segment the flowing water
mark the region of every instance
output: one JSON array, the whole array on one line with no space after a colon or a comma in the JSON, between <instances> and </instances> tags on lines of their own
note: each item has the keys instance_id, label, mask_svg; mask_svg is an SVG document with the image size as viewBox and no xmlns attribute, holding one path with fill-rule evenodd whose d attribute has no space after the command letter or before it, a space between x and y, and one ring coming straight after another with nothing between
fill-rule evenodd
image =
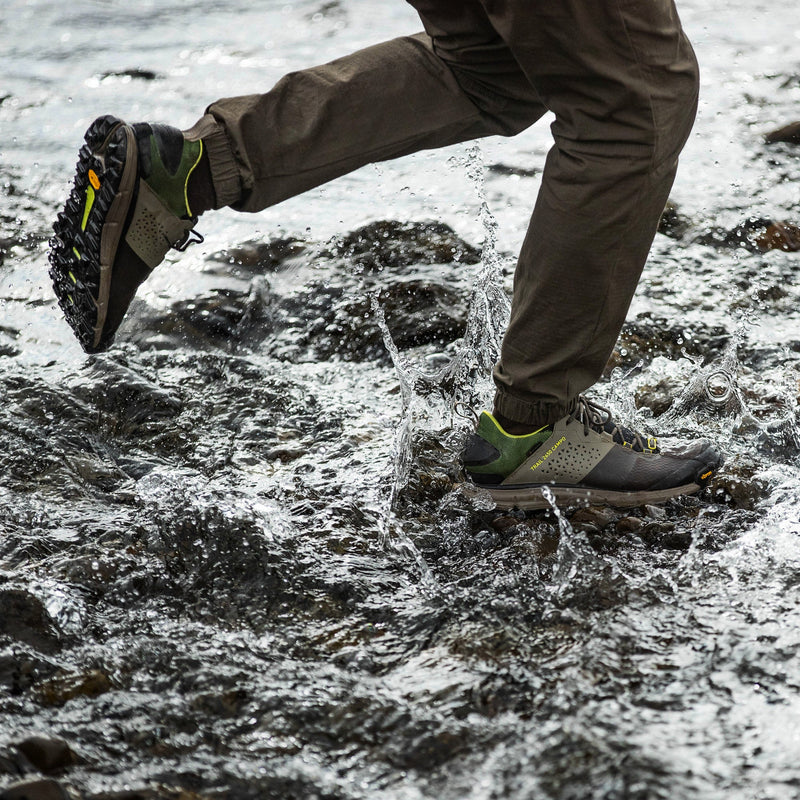
<instances>
[{"instance_id":1,"label":"flowing water","mask_svg":"<svg viewBox=\"0 0 800 800\"><path fill-rule=\"evenodd\" d=\"M548 119L513 140L492 140L373 166L255 216L224 212L202 219L206 242L153 273L111 352L86 358L61 319L46 277L49 228L66 192L83 130L99 112L189 126L216 97L268 89L283 73L419 27L411 8L398 0L60 2L4 0L0 19L0 796L111 798L441 798L445 800L551 798L783 800L800 796L800 484L796 403L800 373L799 254L765 244L767 221L800 222L800 145L763 143L762 134L800 118L800 19L792 3L684 0L680 9L704 70L701 108L665 218L607 375L592 395L628 423L666 438L712 437L726 453L726 467L705 493L655 508L501 514L458 484L458 455L474 409L490 401L489 371L505 321L513 264L535 196L549 139Z\"/></svg>"}]
</instances>

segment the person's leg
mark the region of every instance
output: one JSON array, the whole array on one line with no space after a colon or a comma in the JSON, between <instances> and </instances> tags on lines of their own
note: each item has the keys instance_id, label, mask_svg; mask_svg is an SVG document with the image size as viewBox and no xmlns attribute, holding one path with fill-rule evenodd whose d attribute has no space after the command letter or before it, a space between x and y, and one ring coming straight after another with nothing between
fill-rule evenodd
<instances>
[{"instance_id":1,"label":"person's leg","mask_svg":"<svg viewBox=\"0 0 800 800\"><path fill-rule=\"evenodd\" d=\"M190 139L202 138L206 144L215 191L214 207L229 205L238 210L258 211L367 164L492 134L511 135L535 122L546 110L477 0L412 0L428 33L388 41L325 64L286 75L267 93L221 99L210 106L202 119L185 134Z\"/></svg>"},{"instance_id":2,"label":"person's leg","mask_svg":"<svg viewBox=\"0 0 800 800\"><path fill-rule=\"evenodd\" d=\"M549 424L566 414L577 395L599 379L622 326L674 178L678 155L689 133L696 110L698 75L693 52L683 32L672 0L561 0L557 3L510 0L503 2L483 0L492 22L548 108L557 116L552 128L555 144L547 158L542 185L518 262L510 321L495 374L497 389L495 409L503 419L534 426Z\"/></svg>"},{"instance_id":3,"label":"person's leg","mask_svg":"<svg viewBox=\"0 0 800 800\"><path fill-rule=\"evenodd\" d=\"M171 245L186 243L198 215L209 209L229 205L242 211L257 211L368 163L493 133L511 134L530 124L545 110L489 21L478 0L414 0L426 25L436 29L433 39L425 34L393 40L321 66L288 75L266 94L218 100L189 132L143 122L132 126L110 116L97 119L87 132L69 199L57 221L50 256L52 281L66 318L88 353L108 348L138 287L164 258ZM460 75L453 71L463 52ZM450 17L455 24L451 29L441 25Z\"/></svg>"}]
</instances>

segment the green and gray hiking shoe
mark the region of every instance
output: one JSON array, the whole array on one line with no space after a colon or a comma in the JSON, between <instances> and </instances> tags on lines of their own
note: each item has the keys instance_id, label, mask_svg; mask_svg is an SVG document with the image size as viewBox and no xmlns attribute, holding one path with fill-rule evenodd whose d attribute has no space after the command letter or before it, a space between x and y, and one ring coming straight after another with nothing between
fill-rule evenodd
<instances>
[{"instance_id":1,"label":"green and gray hiking shoe","mask_svg":"<svg viewBox=\"0 0 800 800\"><path fill-rule=\"evenodd\" d=\"M203 240L193 230L196 220L188 203L187 188L189 177L200 161L203 150L202 141L186 141L180 130L162 125L137 124L130 126L110 115L96 119L85 134L85 145L81 148L73 188L54 226L55 235L50 241L50 274L59 303L85 352L94 353L108 348L140 284L146 279L171 248L184 249L190 242Z\"/></svg>"},{"instance_id":2,"label":"green and gray hiking shoe","mask_svg":"<svg viewBox=\"0 0 800 800\"><path fill-rule=\"evenodd\" d=\"M696 492L707 483L722 462L721 455L707 442L698 442L681 452L661 453L655 439L644 437L614 423L608 410L579 395L572 412L554 424L525 435L508 435L490 413L483 412L464 452L464 469L475 484L487 490L500 509L517 508L528 511L550 506L541 489L549 487L557 505L594 504L628 507L662 502L673 497Z\"/></svg>"}]
</instances>

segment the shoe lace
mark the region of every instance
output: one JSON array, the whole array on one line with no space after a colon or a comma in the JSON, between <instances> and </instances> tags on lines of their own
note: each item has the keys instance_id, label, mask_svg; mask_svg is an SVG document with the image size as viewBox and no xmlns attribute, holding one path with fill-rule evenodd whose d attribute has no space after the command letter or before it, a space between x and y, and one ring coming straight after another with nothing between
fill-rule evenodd
<instances>
[{"instance_id":1,"label":"shoe lace","mask_svg":"<svg viewBox=\"0 0 800 800\"><path fill-rule=\"evenodd\" d=\"M181 238L177 242L171 243L171 247L176 250L183 252L190 246L194 244L198 244L204 242L204 238L194 227L185 232Z\"/></svg>"},{"instance_id":2,"label":"shoe lace","mask_svg":"<svg viewBox=\"0 0 800 800\"><path fill-rule=\"evenodd\" d=\"M640 452L653 453L658 452L657 440L653 437L646 437L641 434L626 427L615 423L610 410L590 400L583 395L579 395L569 415L584 426L584 434L588 435L590 430L608 433L616 443Z\"/></svg>"}]
</instances>

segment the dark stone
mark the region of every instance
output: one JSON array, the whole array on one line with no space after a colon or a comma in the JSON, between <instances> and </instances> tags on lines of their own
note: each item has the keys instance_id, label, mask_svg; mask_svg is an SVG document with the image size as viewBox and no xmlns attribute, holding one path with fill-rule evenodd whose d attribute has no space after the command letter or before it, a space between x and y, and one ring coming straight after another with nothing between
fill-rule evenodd
<instances>
[{"instance_id":1,"label":"dark stone","mask_svg":"<svg viewBox=\"0 0 800 800\"><path fill-rule=\"evenodd\" d=\"M342 286L333 286L326 282L310 285L306 293L283 300L280 305L280 323L276 318L276 337L274 352L284 358L306 360L312 355L321 358L339 357L348 360L376 360L388 362L389 357L384 344L383 335L375 320L370 296L365 291L349 293ZM462 335L466 321L466 301L459 293L431 280L411 280L394 282L378 291L377 298L396 347L403 348L435 343L441 347Z\"/></svg>"},{"instance_id":2,"label":"dark stone","mask_svg":"<svg viewBox=\"0 0 800 800\"><path fill-rule=\"evenodd\" d=\"M124 363L118 354L95 356L90 360L88 370L89 374L73 387L75 394L82 399L90 402L102 410L117 415L120 419L135 425L158 418L171 418L179 414L182 407L180 399Z\"/></svg>"},{"instance_id":3,"label":"dark stone","mask_svg":"<svg viewBox=\"0 0 800 800\"><path fill-rule=\"evenodd\" d=\"M306 255L307 249L307 243L292 237L272 239L266 242L254 241L245 242L234 248L229 248L211 256L211 260L223 263L234 268L238 267L247 272L256 273L275 272L295 264L300 256Z\"/></svg>"},{"instance_id":4,"label":"dark stone","mask_svg":"<svg viewBox=\"0 0 800 800\"><path fill-rule=\"evenodd\" d=\"M675 360L687 355L707 358L722 352L730 337L729 332L722 326L707 327L694 323L689 327L646 313L642 313L632 320L625 323L614 351L608 363L604 374L608 376L613 368L620 366L632 366L641 360L648 364L655 356L663 356Z\"/></svg>"},{"instance_id":5,"label":"dark stone","mask_svg":"<svg viewBox=\"0 0 800 800\"><path fill-rule=\"evenodd\" d=\"M659 221L658 230L659 233L670 238L678 240L682 238L688 231L692 227L692 223L682 215L677 205L670 200L666 206Z\"/></svg>"},{"instance_id":6,"label":"dark stone","mask_svg":"<svg viewBox=\"0 0 800 800\"><path fill-rule=\"evenodd\" d=\"M72 674L58 675L37 685L35 689L35 693L40 702L46 706L60 706L72 699L78 697L97 697L111 690L113 686L108 676L100 670L90 670L86 672Z\"/></svg>"},{"instance_id":7,"label":"dark stone","mask_svg":"<svg viewBox=\"0 0 800 800\"><path fill-rule=\"evenodd\" d=\"M764 139L767 144L771 144L779 142L783 142L796 144L800 143L800 121L798 121L774 130L764 135Z\"/></svg>"},{"instance_id":8,"label":"dark stone","mask_svg":"<svg viewBox=\"0 0 800 800\"><path fill-rule=\"evenodd\" d=\"M52 652L60 646L59 632L43 604L39 599L23 589L11 588L0 589L0 634L8 637L15 641L24 643L44 652Z\"/></svg>"},{"instance_id":9,"label":"dark stone","mask_svg":"<svg viewBox=\"0 0 800 800\"><path fill-rule=\"evenodd\" d=\"M0 800L74 800L78 796L68 792L62 785L51 779L31 780L19 782L12 785L0 792Z\"/></svg>"},{"instance_id":10,"label":"dark stone","mask_svg":"<svg viewBox=\"0 0 800 800\"><path fill-rule=\"evenodd\" d=\"M101 75L99 79L104 80L110 78L127 78L148 81L156 80L159 76L155 71L139 68L135 68L116 71L106 72Z\"/></svg>"},{"instance_id":11,"label":"dark stone","mask_svg":"<svg viewBox=\"0 0 800 800\"><path fill-rule=\"evenodd\" d=\"M332 249L322 254L338 258L345 258L349 264L355 265L366 271L377 271L386 268L396 268L419 264L435 264L456 262L472 264L480 262L480 251L460 239L448 225L436 222L416 222L378 221L362 227L339 239Z\"/></svg>"},{"instance_id":12,"label":"dark stone","mask_svg":"<svg viewBox=\"0 0 800 800\"><path fill-rule=\"evenodd\" d=\"M800 226L785 222L773 222L756 239L757 246L764 252L772 250L781 250L785 252L795 252L800 251Z\"/></svg>"},{"instance_id":13,"label":"dark stone","mask_svg":"<svg viewBox=\"0 0 800 800\"><path fill-rule=\"evenodd\" d=\"M574 527L579 527L584 530L588 527L592 526L599 531L604 529L614 521L616 515L608 507L591 507L581 508L571 515L569 519L570 523Z\"/></svg>"},{"instance_id":14,"label":"dark stone","mask_svg":"<svg viewBox=\"0 0 800 800\"><path fill-rule=\"evenodd\" d=\"M636 517L628 516L620 519L616 522L615 527L617 533L623 534L636 532L641 529L643 523L641 519Z\"/></svg>"},{"instance_id":15,"label":"dark stone","mask_svg":"<svg viewBox=\"0 0 800 800\"><path fill-rule=\"evenodd\" d=\"M17 748L37 770L47 774L62 770L78 762L78 758L66 741L59 738L42 736L32 736L17 744Z\"/></svg>"},{"instance_id":16,"label":"dark stone","mask_svg":"<svg viewBox=\"0 0 800 800\"><path fill-rule=\"evenodd\" d=\"M800 227L788 222L759 217L752 217L743 221L730 230L715 228L697 237L696 241L701 244L721 249L728 248L742 248L750 252L757 253L777 249L793 252L800 249Z\"/></svg>"},{"instance_id":17,"label":"dark stone","mask_svg":"<svg viewBox=\"0 0 800 800\"><path fill-rule=\"evenodd\" d=\"M499 163L495 163L487 166L487 171L492 174L503 176L534 177L542 173L541 168L529 168Z\"/></svg>"}]
</instances>

